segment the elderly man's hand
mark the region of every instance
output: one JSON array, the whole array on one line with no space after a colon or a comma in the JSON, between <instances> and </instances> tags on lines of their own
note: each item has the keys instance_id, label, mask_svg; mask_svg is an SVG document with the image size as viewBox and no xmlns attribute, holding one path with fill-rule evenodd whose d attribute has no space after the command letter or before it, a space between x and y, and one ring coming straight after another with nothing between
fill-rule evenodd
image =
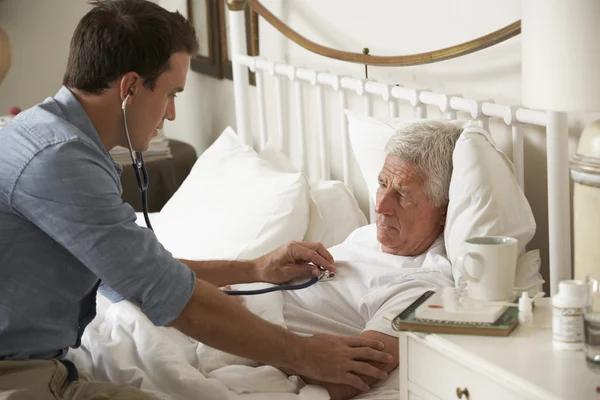
<instances>
[{"instance_id":1,"label":"elderly man's hand","mask_svg":"<svg viewBox=\"0 0 600 400\"><path fill-rule=\"evenodd\" d=\"M306 377L329 383L349 385L361 391L369 391L369 385L360 376L384 379L388 376L383 366L373 366L371 362L380 363L384 366L393 362L393 357L384 351L384 344L380 341L365 338L351 337L342 337L323 334L302 338L304 344L295 348L295 358L292 368L294 373Z\"/></svg>"},{"instance_id":2,"label":"elderly man's hand","mask_svg":"<svg viewBox=\"0 0 600 400\"><path fill-rule=\"evenodd\" d=\"M319 272L318 265L330 271L335 271L334 260L332 256L325 248L322 244L311 242L291 242L255 260L254 264L257 281L270 282L268 283L278 284L289 281L296 278L318 276Z\"/></svg>"}]
</instances>

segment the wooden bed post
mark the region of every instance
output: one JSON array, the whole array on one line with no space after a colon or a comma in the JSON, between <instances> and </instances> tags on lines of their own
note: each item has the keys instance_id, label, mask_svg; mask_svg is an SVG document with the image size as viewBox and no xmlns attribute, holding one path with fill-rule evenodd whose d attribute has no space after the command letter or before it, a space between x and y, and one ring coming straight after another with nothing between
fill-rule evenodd
<instances>
[{"instance_id":1,"label":"wooden bed post","mask_svg":"<svg viewBox=\"0 0 600 400\"><path fill-rule=\"evenodd\" d=\"M247 105L249 98L249 83L247 67L237 62L238 56L246 54L245 16L246 0L227 0L227 4L229 10L228 14L231 40L232 66L234 90L234 98L236 121L236 131L244 143L253 146L253 139L248 126L248 114Z\"/></svg>"}]
</instances>

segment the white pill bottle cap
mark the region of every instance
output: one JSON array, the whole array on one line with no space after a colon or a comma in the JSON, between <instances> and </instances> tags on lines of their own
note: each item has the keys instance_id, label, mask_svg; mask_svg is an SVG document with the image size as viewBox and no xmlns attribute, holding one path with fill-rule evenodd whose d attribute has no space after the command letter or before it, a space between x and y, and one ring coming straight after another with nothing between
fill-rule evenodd
<instances>
[{"instance_id":1,"label":"white pill bottle cap","mask_svg":"<svg viewBox=\"0 0 600 400\"><path fill-rule=\"evenodd\" d=\"M559 282L558 293L553 299L553 306L560 307L584 307L587 302L588 285L582 281L576 280L564 280Z\"/></svg>"}]
</instances>

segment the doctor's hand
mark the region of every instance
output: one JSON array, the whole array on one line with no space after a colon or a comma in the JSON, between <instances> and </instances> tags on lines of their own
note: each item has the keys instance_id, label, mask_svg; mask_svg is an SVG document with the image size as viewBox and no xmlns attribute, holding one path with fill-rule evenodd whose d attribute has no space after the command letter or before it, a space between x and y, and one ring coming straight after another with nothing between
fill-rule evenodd
<instances>
[{"instance_id":1,"label":"doctor's hand","mask_svg":"<svg viewBox=\"0 0 600 400\"><path fill-rule=\"evenodd\" d=\"M335 271L334 260L332 256L321 243L309 242L291 242L255 260L254 264L256 280L276 284L284 283L293 279L303 277L308 278L319 275L318 265L330 271Z\"/></svg>"},{"instance_id":2,"label":"doctor's hand","mask_svg":"<svg viewBox=\"0 0 600 400\"><path fill-rule=\"evenodd\" d=\"M369 390L369 386L361 379L360 375L380 379L385 379L388 373L368 363L374 362L387 364L393 362L392 355L383 352L384 344L379 341L355 337L344 337L320 334L310 337L301 338L303 346L297 346L292 369L295 373L302 376L325 382L349 385L363 391Z\"/></svg>"}]
</instances>

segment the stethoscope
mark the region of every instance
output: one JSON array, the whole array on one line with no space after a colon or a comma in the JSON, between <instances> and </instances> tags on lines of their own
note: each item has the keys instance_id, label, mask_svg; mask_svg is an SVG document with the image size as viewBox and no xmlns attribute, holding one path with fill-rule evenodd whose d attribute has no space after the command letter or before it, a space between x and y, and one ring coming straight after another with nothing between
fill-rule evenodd
<instances>
[{"instance_id":1,"label":"stethoscope","mask_svg":"<svg viewBox=\"0 0 600 400\"><path fill-rule=\"evenodd\" d=\"M149 183L149 179L146 167L143 159L142 152L133 151L130 139L126 117L126 109L128 98L132 93L130 90L122 103L122 114L123 124L127 140L129 153L132 161L132 165L136 178L137 184L142 196L142 205L144 218L148 228L153 231L148 215L147 198L147 190ZM268 288L253 290L222 290L225 294L238 296L245 295L257 295L277 291L300 290L311 286L318 282L330 281L335 277L336 273L319 266L319 275L315 276L305 283L292 285L278 285Z\"/></svg>"},{"instance_id":2,"label":"stethoscope","mask_svg":"<svg viewBox=\"0 0 600 400\"><path fill-rule=\"evenodd\" d=\"M132 161L132 165L136 178L137 184L142 196L142 205L144 218L148 228L153 231L153 229L148 216L147 197L147 190L149 183L149 179L146 167L143 159L142 152L134 152L131 144L126 117L126 107L128 99L131 94L131 90L125 98L122 104L122 114L123 124L127 140L129 153Z\"/></svg>"}]
</instances>

